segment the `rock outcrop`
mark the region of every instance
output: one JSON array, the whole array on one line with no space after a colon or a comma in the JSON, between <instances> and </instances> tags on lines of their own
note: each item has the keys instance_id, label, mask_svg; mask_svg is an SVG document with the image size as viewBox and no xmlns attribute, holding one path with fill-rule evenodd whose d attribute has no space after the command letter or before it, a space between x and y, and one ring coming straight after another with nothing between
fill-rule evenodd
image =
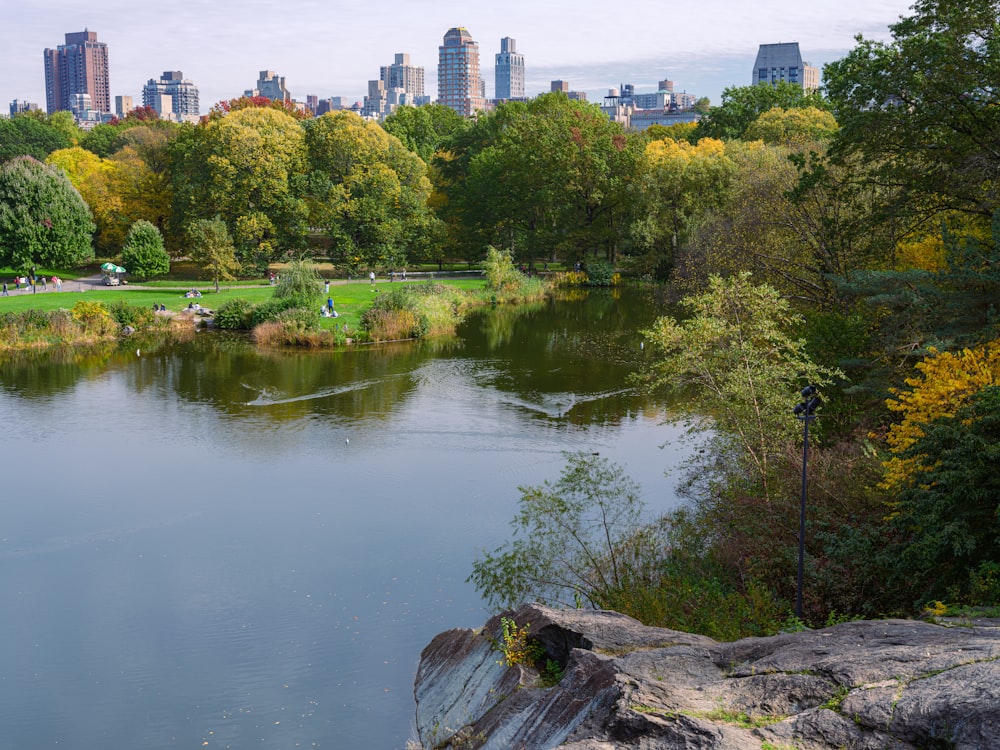
<instances>
[{"instance_id":1,"label":"rock outcrop","mask_svg":"<svg viewBox=\"0 0 1000 750\"><path fill-rule=\"evenodd\" d=\"M501 640L501 617L491 618L481 631L453 630L438 635L422 653L415 685L417 731L422 747L439 749L536 750L559 747L581 750L642 749L826 750L845 748L853 750L981 750L1000 747L1000 620L982 620L942 625L908 620L858 621L823 629L722 643L706 637L646 626L626 616L607 611L557 610L529 604L507 615L530 633L564 671L558 684L544 688L535 668L523 666L507 667L497 645Z\"/></svg>"}]
</instances>

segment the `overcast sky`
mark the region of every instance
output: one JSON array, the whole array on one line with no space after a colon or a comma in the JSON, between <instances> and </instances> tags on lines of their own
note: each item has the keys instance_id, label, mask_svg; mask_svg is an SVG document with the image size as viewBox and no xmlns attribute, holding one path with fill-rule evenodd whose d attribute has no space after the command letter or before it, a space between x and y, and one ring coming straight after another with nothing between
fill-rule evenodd
<instances>
[{"instance_id":1,"label":"overcast sky","mask_svg":"<svg viewBox=\"0 0 1000 750\"><path fill-rule=\"evenodd\" d=\"M203 115L218 100L236 97L255 85L260 70L273 70L284 77L293 98L342 96L346 103L361 99L382 65L392 64L395 53L408 52L412 64L425 67L426 93L436 100L437 49L450 26L465 26L478 43L488 97L494 96L493 67L501 36L512 36L525 59L528 96L548 90L551 79L564 79L596 101L622 83L635 83L637 92L654 91L658 80L670 78L677 90L708 97L715 104L725 86L749 84L758 44L798 41L804 58L819 67L844 55L853 46L856 33L875 39L889 39L888 26L909 13L912 0L815 0L806 3L783 0L502 0L436 0L432 3L395 0L188 0L184 2L141 3L134 0L0 0L0 104L4 112L13 98L45 105L43 50L65 43L65 33L90 29L109 47L111 95L132 95L139 104L144 83L167 70L180 70L199 87Z\"/></svg>"}]
</instances>

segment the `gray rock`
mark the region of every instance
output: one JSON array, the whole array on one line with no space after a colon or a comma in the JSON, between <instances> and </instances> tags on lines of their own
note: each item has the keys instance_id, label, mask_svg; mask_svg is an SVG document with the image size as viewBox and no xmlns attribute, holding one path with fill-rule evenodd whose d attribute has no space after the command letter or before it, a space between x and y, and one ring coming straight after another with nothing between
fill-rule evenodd
<instances>
[{"instance_id":1,"label":"gray rock","mask_svg":"<svg viewBox=\"0 0 1000 750\"><path fill-rule=\"evenodd\" d=\"M546 688L532 666L507 667L496 645L501 639L501 617L491 618L481 631L454 630L438 635L422 653L415 685L417 734L422 747L443 750L487 749L658 750L758 750L769 745L777 750L891 750L1000 748L1000 621L983 619L952 627L915 621L895 620L847 623L826 629L722 643L700 636L648 626L615 612L554 609L529 604L508 615L528 632L565 671L559 684Z\"/></svg>"}]
</instances>

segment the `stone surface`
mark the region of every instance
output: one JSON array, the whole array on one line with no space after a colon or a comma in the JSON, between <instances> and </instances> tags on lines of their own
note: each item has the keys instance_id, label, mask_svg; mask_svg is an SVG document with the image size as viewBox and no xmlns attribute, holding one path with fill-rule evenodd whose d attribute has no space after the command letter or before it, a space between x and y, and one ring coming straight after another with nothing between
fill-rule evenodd
<instances>
[{"instance_id":1,"label":"stone surface","mask_svg":"<svg viewBox=\"0 0 1000 750\"><path fill-rule=\"evenodd\" d=\"M415 685L417 733L422 747L439 749L534 750L561 747L573 750L658 749L889 750L1000 748L1000 628L994 619L944 625L902 620L852 622L820 630L721 643L705 637L647 626L615 612L553 609L528 604L513 613L505 613L543 646L547 656L565 669L556 686L543 687L536 670L527 666L506 667L496 645L502 637L500 616L490 619L481 631L453 630L438 635L422 653Z\"/></svg>"}]
</instances>

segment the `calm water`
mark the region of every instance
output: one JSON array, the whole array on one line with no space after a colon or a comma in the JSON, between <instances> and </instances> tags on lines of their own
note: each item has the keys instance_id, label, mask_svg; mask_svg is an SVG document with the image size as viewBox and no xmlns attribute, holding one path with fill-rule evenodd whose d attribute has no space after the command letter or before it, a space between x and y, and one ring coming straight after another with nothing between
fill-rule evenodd
<instances>
[{"instance_id":1,"label":"calm water","mask_svg":"<svg viewBox=\"0 0 1000 750\"><path fill-rule=\"evenodd\" d=\"M565 450L597 451L621 463L641 483L651 512L676 503L665 470L676 463L676 451L659 447L677 433L664 425L651 403L628 389L625 376L642 362L636 331L658 314L650 300L596 295L584 302L555 303L522 313L494 312L472 318L453 339L324 353L260 353L242 339L202 333L182 345L125 347L77 361L34 360L0 365L0 463L3 473L0 531L0 748L402 748L411 733L413 679L421 649L441 630L479 625L490 614L466 579L476 553L506 540L519 486L557 478Z\"/></svg>"}]
</instances>

